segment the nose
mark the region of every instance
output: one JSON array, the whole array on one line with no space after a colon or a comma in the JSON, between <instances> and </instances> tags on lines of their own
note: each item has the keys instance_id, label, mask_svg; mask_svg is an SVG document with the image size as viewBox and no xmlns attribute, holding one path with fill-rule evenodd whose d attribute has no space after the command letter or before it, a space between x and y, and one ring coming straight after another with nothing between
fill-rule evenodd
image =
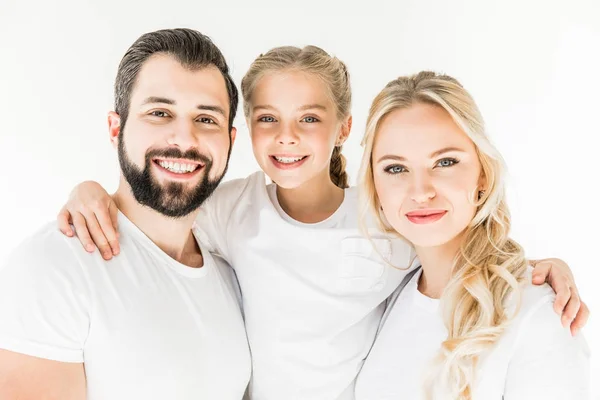
<instances>
[{"instance_id":1,"label":"nose","mask_svg":"<svg viewBox=\"0 0 600 400\"><path fill-rule=\"evenodd\" d=\"M420 204L423 204L428 202L436 196L436 192L431 178L426 172L421 174L413 174L413 178L411 182L410 192L410 196L413 201Z\"/></svg>"},{"instance_id":2,"label":"nose","mask_svg":"<svg viewBox=\"0 0 600 400\"><path fill-rule=\"evenodd\" d=\"M179 123L173 125L173 129L170 134L167 138L167 142L170 146L177 147L184 151L188 149L197 147L198 143L197 142L196 128L193 122L182 119Z\"/></svg>"},{"instance_id":3,"label":"nose","mask_svg":"<svg viewBox=\"0 0 600 400\"><path fill-rule=\"evenodd\" d=\"M283 125L277 133L275 139L279 144L284 145L295 145L299 143L299 138L293 127Z\"/></svg>"}]
</instances>

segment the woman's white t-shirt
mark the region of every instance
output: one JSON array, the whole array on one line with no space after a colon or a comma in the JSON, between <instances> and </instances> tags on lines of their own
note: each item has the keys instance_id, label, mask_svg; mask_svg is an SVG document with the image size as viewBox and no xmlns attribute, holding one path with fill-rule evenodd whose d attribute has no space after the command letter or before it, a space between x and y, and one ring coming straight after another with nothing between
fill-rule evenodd
<instances>
[{"instance_id":1,"label":"woman's white t-shirt","mask_svg":"<svg viewBox=\"0 0 600 400\"><path fill-rule=\"evenodd\" d=\"M572 337L568 328L562 328L559 317L553 310L554 292L548 285L536 286L530 284L530 274L522 292L522 301L517 315L495 346L480 359L475 383L473 389L473 400L584 400L589 398L589 350L582 334ZM356 400L424 399L423 382L431 361L437 354L447 334L440 311L440 300L425 297L417 288L420 270L399 295L385 322L356 382Z\"/></svg>"},{"instance_id":2,"label":"woman's white t-shirt","mask_svg":"<svg viewBox=\"0 0 600 400\"><path fill-rule=\"evenodd\" d=\"M357 190L353 188L346 190L343 202L337 211L327 220L314 224L300 223L287 216L278 204L274 184L267 185L264 173L258 172L245 179L223 183L202 207L195 232L199 240L221 255L233 266L240 284L246 327L252 355L253 374L250 386L252 400L328 400L353 398L354 380L373 342L384 308L384 301L395 289L407 272L389 266L384 257L397 267L406 268L414 257L408 244L398 239L391 239L372 230L372 243L359 231Z\"/></svg>"}]
</instances>

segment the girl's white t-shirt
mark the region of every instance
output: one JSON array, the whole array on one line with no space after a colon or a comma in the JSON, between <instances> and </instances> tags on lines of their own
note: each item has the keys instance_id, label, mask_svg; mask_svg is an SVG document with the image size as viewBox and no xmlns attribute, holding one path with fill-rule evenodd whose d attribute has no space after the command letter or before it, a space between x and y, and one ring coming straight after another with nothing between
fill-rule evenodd
<instances>
[{"instance_id":1,"label":"girl's white t-shirt","mask_svg":"<svg viewBox=\"0 0 600 400\"><path fill-rule=\"evenodd\" d=\"M198 218L195 233L200 242L225 258L233 267L240 284L245 322L252 355L253 373L250 386L252 400L328 400L353 398L354 381L373 342L388 297L401 281L414 258L411 248L405 241L390 238L371 229L372 240L365 238L359 230L358 197L356 188L346 189L342 206L329 218L319 223L306 224L293 220L278 205L274 184L267 185L263 172L258 172L245 179L223 183L203 206ZM405 270L391 267L388 262Z\"/></svg>"},{"instance_id":2,"label":"girl's white t-shirt","mask_svg":"<svg viewBox=\"0 0 600 400\"><path fill-rule=\"evenodd\" d=\"M496 345L480 359L473 391L473 400L585 400L589 398L589 350L582 334L572 337L568 328L562 328L559 316L553 311L554 291L547 285L533 286L530 273L522 290L522 300L518 313ZM371 352L356 382L356 400L425 399L423 388L425 375L430 369L430 362L437 354L447 334L440 311L440 300L429 298L418 291L419 270L400 294L397 301L389 312ZM507 307L514 311L518 296L513 296ZM435 399L447 400L442 396Z\"/></svg>"}]
</instances>

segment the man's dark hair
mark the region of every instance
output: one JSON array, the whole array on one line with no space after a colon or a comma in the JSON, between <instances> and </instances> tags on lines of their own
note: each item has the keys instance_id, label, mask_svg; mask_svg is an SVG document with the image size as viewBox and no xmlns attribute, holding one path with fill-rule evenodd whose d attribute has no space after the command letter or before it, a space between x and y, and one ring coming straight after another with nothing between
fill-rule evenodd
<instances>
[{"instance_id":1,"label":"man's dark hair","mask_svg":"<svg viewBox=\"0 0 600 400\"><path fill-rule=\"evenodd\" d=\"M163 53L175 57L184 67L194 70L214 65L222 74L225 80L229 98L229 131L231 131L238 106L238 91L230 74L228 66L223 55L210 38L194 30L184 28L159 30L147 33L138 38L127 51L120 63L115 83L115 112L121 116L121 128L124 128L128 115L132 91L141 68L145 61L154 54Z\"/></svg>"}]
</instances>

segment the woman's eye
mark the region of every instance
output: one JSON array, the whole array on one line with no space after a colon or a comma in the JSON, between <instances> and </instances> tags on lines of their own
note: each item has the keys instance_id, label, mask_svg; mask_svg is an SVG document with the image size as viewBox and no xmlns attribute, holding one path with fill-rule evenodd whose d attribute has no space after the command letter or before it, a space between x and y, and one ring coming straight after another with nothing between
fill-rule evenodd
<instances>
[{"instance_id":1,"label":"woman's eye","mask_svg":"<svg viewBox=\"0 0 600 400\"><path fill-rule=\"evenodd\" d=\"M200 122L206 124L216 124L216 123L212 118L206 117L201 117L197 120Z\"/></svg>"},{"instance_id":2,"label":"woman's eye","mask_svg":"<svg viewBox=\"0 0 600 400\"><path fill-rule=\"evenodd\" d=\"M264 116L259 118L259 122L265 122L269 123L274 122L276 121L274 117L270 116Z\"/></svg>"},{"instance_id":3,"label":"woman's eye","mask_svg":"<svg viewBox=\"0 0 600 400\"><path fill-rule=\"evenodd\" d=\"M404 166L398 165L393 165L386 168L385 167L385 172L393 175L402 173L406 171L406 169Z\"/></svg>"},{"instance_id":4,"label":"woman's eye","mask_svg":"<svg viewBox=\"0 0 600 400\"><path fill-rule=\"evenodd\" d=\"M301 120L302 122L311 123L319 122L319 120L315 117L310 116L306 117Z\"/></svg>"},{"instance_id":5,"label":"woman's eye","mask_svg":"<svg viewBox=\"0 0 600 400\"><path fill-rule=\"evenodd\" d=\"M458 160L450 158L446 158L441 160L435 165L443 168L452 166L458 163Z\"/></svg>"},{"instance_id":6,"label":"woman's eye","mask_svg":"<svg viewBox=\"0 0 600 400\"><path fill-rule=\"evenodd\" d=\"M151 112L150 115L161 118L164 118L169 116L166 112L157 110Z\"/></svg>"}]
</instances>

